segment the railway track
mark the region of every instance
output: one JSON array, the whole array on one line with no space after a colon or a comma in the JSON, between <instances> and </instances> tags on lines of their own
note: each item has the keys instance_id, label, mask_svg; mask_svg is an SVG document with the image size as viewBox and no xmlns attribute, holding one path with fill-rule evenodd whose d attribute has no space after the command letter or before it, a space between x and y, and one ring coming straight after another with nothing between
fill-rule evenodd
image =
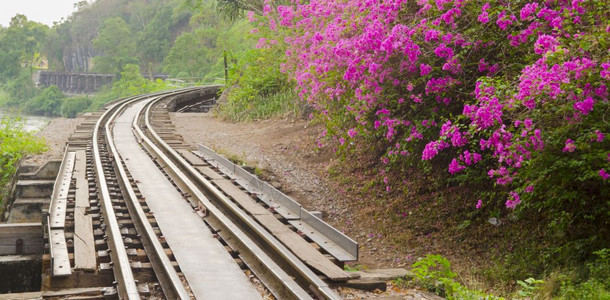
<instances>
[{"instance_id":1,"label":"railway track","mask_svg":"<svg viewBox=\"0 0 610 300\"><path fill-rule=\"evenodd\" d=\"M204 148L196 149L189 145L184 145L171 129L167 116L168 108L189 93L212 91L218 87L203 87L134 97L113 102L91 127L89 143L79 141L77 149L68 147L55 188L47 222L51 276L47 282L50 289L72 285L76 279L82 287L102 286L95 295L101 298L115 296L121 299L163 298L168 299L208 298L221 299L253 299L272 296L278 299L341 299L330 285L347 281L351 276L341 269L342 262L357 259L357 244L308 212L281 193L268 186Z\"/></svg>"}]
</instances>

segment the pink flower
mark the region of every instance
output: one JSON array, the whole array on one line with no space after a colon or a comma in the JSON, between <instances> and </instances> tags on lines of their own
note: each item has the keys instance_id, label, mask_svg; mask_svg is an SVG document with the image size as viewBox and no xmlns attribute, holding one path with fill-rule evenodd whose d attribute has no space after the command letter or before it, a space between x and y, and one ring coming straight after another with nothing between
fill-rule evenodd
<instances>
[{"instance_id":1,"label":"pink flower","mask_svg":"<svg viewBox=\"0 0 610 300\"><path fill-rule=\"evenodd\" d=\"M507 16L505 10L503 10L498 16L496 23L502 30L506 30L508 26L512 25L516 18L514 15Z\"/></svg>"},{"instance_id":2,"label":"pink flower","mask_svg":"<svg viewBox=\"0 0 610 300\"><path fill-rule=\"evenodd\" d=\"M592 111L595 103L593 98L592 97L588 97L584 100L579 102L577 102L573 104L573 108L583 115L586 115Z\"/></svg>"},{"instance_id":3,"label":"pink flower","mask_svg":"<svg viewBox=\"0 0 610 300\"><path fill-rule=\"evenodd\" d=\"M478 66L478 70L479 72L483 72L487 70L488 68L488 64L486 63L484 58L483 58L479 61Z\"/></svg>"},{"instance_id":4,"label":"pink flower","mask_svg":"<svg viewBox=\"0 0 610 300\"><path fill-rule=\"evenodd\" d=\"M610 72L609 70L610 66L610 62L605 62L601 64L602 69L600 72L600 76L605 79L610 79ZM610 26L607 27L610 28Z\"/></svg>"},{"instance_id":5,"label":"pink flower","mask_svg":"<svg viewBox=\"0 0 610 300\"><path fill-rule=\"evenodd\" d=\"M567 139L565 142L565 147L563 148L563 152L574 152L576 149L576 147L573 140L571 139Z\"/></svg>"},{"instance_id":6,"label":"pink flower","mask_svg":"<svg viewBox=\"0 0 610 300\"><path fill-rule=\"evenodd\" d=\"M277 24L275 20L274 19L270 19L269 22L269 28L273 31L277 31Z\"/></svg>"},{"instance_id":7,"label":"pink flower","mask_svg":"<svg viewBox=\"0 0 610 300\"><path fill-rule=\"evenodd\" d=\"M529 186L525 188L525 192L530 193L532 193L534 188L534 187L533 185L529 185Z\"/></svg>"},{"instance_id":8,"label":"pink flower","mask_svg":"<svg viewBox=\"0 0 610 300\"><path fill-rule=\"evenodd\" d=\"M478 21L484 24L488 23L489 21L489 14L485 11L478 15Z\"/></svg>"},{"instance_id":9,"label":"pink flower","mask_svg":"<svg viewBox=\"0 0 610 300\"><path fill-rule=\"evenodd\" d=\"M529 20L531 15L534 15L538 7L538 3L534 2L535 3L529 3L524 6L521 10L520 12L520 16L521 20L526 21L524 20Z\"/></svg>"},{"instance_id":10,"label":"pink flower","mask_svg":"<svg viewBox=\"0 0 610 300\"><path fill-rule=\"evenodd\" d=\"M604 135L600 130L596 130L595 133L597 137L595 140L597 142L602 142L604 139Z\"/></svg>"},{"instance_id":11,"label":"pink flower","mask_svg":"<svg viewBox=\"0 0 610 300\"><path fill-rule=\"evenodd\" d=\"M254 22L258 20L255 17L255 13L252 11L248 11L247 16L247 17L249 21L250 22Z\"/></svg>"},{"instance_id":12,"label":"pink flower","mask_svg":"<svg viewBox=\"0 0 610 300\"><path fill-rule=\"evenodd\" d=\"M519 196L516 192L511 191L510 193L509 191L509 198L506 202L505 204L507 208L515 209L518 204L520 204L521 200Z\"/></svg>"},{"instance_id":13,"label":"pink flower","mask_svg":"<svg viewBox=\"0 0 610 300\"><path fill-rule=\"evenodd\" d=\"M604 180L608 180L606 179L610 178L610 174L609 174L602 168L603 169L600 169L599 174Z\"/></svg>"},{"instance_id":14,"label":"pink flower","mask_svg":"<svg viewBox=\"0 0 610 300\"><path fill-rule=\"evenodd\" d=\"M356 136L357 132L358 131L353 128L352 128L348 130L348 134L350 138L354 138Z\"/></svg>"},{"instance_id":15,"label":"pink flower","mask_svg":"<svg viewBox=\"0 0 610 300\"><path fill-rule=\"evenodd\" d=\"M438 154L439 151L449 147L449 144L443 141L435 141L428 143L425 147L422 154L422 160L429 160L431 159Z\"/></svg>"},{"instance_id":16,"label":"pink flower","mask_svg":"<svg viewBox=\"0 0 610 300\"><path fill-rule=\"evenodd\" d=\"M540 54L540 55L550 51L554 51L559 43L555 37L549 35L543 34L538 37L538 39L534 45L534 51L536 54Z\"/></svg>"},{"instance_id":17,"label":"pink flower","mask_svg":"<svg viewBox=\"0 0 610 300\"><path fill-rule=\"evenodd\" d=\"M449 167L449 171L452 175L453 174L457 173L465 169L466 167L459 164L457 160L454 158L450 164Z\"/></svg>"},{"instance_id":18,"label":"pink flower","mask_svg":"<svg viewBox=\"0 0 610 300\"><path fill-rule=\"evenodd\" d=\"M426 64L423 64L423 62L420 66L420 75L423 76L427 75L428 74L432 71L432 67Z\"/></svg>"},{"instance_id":19,"label":"pink flower","mask_svg":"<svg viewBox=\"0 0 610 300\"><path fill-rule=\"evenodd\" d=\"M477 208L475 209L480 209L482 206L482 200L480 199L478 199L477 203L475 207Z\"/></svg>"},{"instance_id":20,"label":"pink flower","mask_svg":"<svg viewBox=\"0 0 610 300\"><path fill-rule=\"evenodd\" d=\"M429 29L431 30L427 30L424 35L424 40L428 42L439 39L440 31L433 29Z\"/></svg>"},{"instance_id":21,"label":"pink flower","mask_svg":"<svg viewBox=\"0 0 610 300\"><path fill-rule=\"evenodd\" d=\"M269 47L266 45L267 39L265 38L260 38L256 46L256 48L264 48Z\"/></svg>"},{"instance_id":22,"label":"pink flower","mask_svg":"<svg viewBox=\"0 0 610 300\"><path fill-rule=\"evenodd\" d=\"M447 47L445 43L441 43L434 51L435 54L439 57L444 58L448 58L453 57L454 53L452 49L448 47Z\"/></svg>"}]
</instances>

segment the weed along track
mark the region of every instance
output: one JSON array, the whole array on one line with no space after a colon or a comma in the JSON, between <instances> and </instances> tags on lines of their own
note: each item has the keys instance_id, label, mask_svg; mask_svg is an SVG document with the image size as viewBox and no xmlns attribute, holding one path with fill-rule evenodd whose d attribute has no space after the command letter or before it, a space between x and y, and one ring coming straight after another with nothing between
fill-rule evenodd
<instances>
[{"instance_id":1,"label":"weed along track","mask_svg":"<svg viewBox=\"0 0 610 300\"><path fill-rule=\"evenodd\" d=\"M153 299L341 299L333 287L343 284L359 276L343 271L343 262L357 260L358 244L330 226L285 195L202 145L195 147L184 144L180 136L175 135L167 111L193 104L193 98L212 98L218 90L217 86L184 89L123 99L113 103L103 112L87 120L79 139L72 141L67 149L55 187L45 230L49 245L43 268L43 295L76 295L96 298Z\"/></svg>"}]
</instances>

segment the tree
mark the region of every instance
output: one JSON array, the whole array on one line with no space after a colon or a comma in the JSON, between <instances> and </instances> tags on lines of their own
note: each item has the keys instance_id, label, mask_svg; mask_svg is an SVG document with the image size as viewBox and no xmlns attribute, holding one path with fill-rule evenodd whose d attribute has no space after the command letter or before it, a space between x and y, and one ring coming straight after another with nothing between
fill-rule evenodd
<instances>
[{"instance_id":1,"label":"tree","mask_svg":"<svg viewBox=\"0 0 610 300\"><path fill-rule=\"evenodd\" d=\"M142 63L147 66L147 70L149 74L153 74L153 66L161 63L169 51L171 40L171 33L169 28L170 24L167 20L171 20L172 14L172 8L165 6L157 13L152 21L146 25L144 30L139 34L138 41L138 55Z\"/></svg>"},{"instance_id":2,"label":"tree","mask_svg":"<svg viewBox=\"0 0 610 300\"><path fill-rule=\"evenodd\" d=\"M92 99L86 96L79 97L73 97L64 99L64 100L61 106L61 116L68 118L75 118L79 112L84 111L89 108L92 103Z\"/></svg>"},{"instance_id":3,"label":"tree","mask_svg":"<svg viewBox=\"0 0 610 300\"><path fill-rule=\"evenodd\" d=\"M244 16L243 15L244 11L252 11L261 15L263 11L264 1L262 0L215 0L215 8L218 14L232 21ZM208 1L200 0L188 0L188 3L193 7L200 10L202 9L205 2Z\"/></svg>"},{"instance_id":4,"label":"tree","mask_svg":"<svg viewBox=\"0 0 610 300\"><path fill-rule=\"evenodd\" d=\"M60 116L62 103L65 97L62 93L57 86L50 86L42 91L38 96L27 102L26 106L26 110L31 113L41 115L56 116Z\"/></svg>"},{"instance_id":5,"label":"tree","mask_svg":"<svg viewBox=\"0 0 610 300\"><path fill-rule=\"evenodd\" d=\"M37 53L41 50L41 45L46 38L49 29L46 25L28 20L26 16L18 14L11 19L9 27L0 29L0 78L5 80L18 76L19 64L24 63L32 67Z\"/></svg>"},{"instance_id":6,"label":"tree","mask_svg":"<svg viewBox=\"0 0 610 300\"><path fill-rule=\"evenodd\" d=\"M6 104L9 106L19 106L36 96L38 92L30 76L25 75L9 80L3 88L8 94L11 100Z\"/></svg>"},{"instance_id":7,"label":"tree","mask_svg":"<svg viewBox=\"0 0 610 300\"><path fill-rule=\"evenodd\" d=\"M120 17L116 17L105 20L100 29L98 37L93 40L93 46L98 50L102 52L102 55L94 58L95 66L95 70L105 73L119 73L123 68L123 66L129 63L137 63L138 61L134 54L136 49L136 43L126 22Z\"/></svg>"},{"instance_id":8,"label":"tree","mask_svg":"<svg viewBox=\"0 0 610 300\"><path fill-rule=\"evenodd\" d=\"M201 77L210 71L214 64L218 59L220 53L216 46L216 42L218 34L216 30L210 28L206 28L183 34L177 38L174 46L170 49L169 53L164 62L164 71L169 73L174 76L182 72L186 72L192 77Z\"/></svg>"}]
</instances>

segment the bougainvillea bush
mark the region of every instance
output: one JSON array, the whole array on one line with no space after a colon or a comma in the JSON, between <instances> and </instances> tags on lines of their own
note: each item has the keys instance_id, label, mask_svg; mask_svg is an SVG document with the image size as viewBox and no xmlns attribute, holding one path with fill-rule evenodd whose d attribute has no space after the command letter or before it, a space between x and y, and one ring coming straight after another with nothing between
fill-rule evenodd
<instances>
[{"instance_id":1,"label":"bougainvillea bush","mask_svg":"<svg viewBox=\"0 0 610 300\"><path fill-rule=\"evenodd\" d=\"M590 247L608 246L610 238L610 159L608 85L610 78L610 3L601 0L529 1L406 0L320 0L296 1L288 5L277 5L270 1L266 2L263 15L253 19L264 38L275 34L276 39L261 38L257 47L273 47L279 43L286 49L282 70L294 79L301 97L309 103L327 126L326 138L340 145L338 151L345 152L373 147L379 158L382 176L389 192L406 178L394 175L410 168L432 169L441 167L448 177L458 178L463 185L485 177L500 197L484 197L489 194L482 190L472 201L472 209L502 206L505 212L535 211L557 229L573 240L585 239Z\"/></svg>"}]
</instances>

